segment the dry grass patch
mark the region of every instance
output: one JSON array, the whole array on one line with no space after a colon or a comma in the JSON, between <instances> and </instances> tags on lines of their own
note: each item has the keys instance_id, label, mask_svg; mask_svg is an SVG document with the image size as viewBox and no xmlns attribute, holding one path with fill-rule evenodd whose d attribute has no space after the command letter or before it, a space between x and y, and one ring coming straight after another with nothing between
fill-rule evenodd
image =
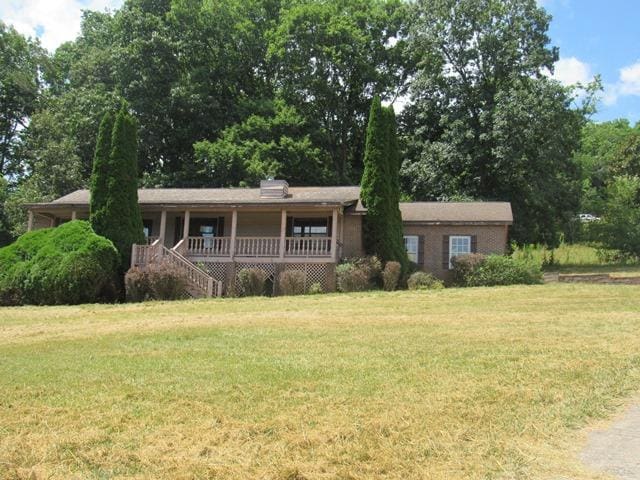
<instances>
[{"instance_id":1,"label":"dry grass patch","mask_svg":"<svg viewBox=\"0 0 640 480\"><path fill-rule=\"evenodd\" d=\"M0 315L0 478L208 478L313 479L598 478L581 467L575 457L582 425L607 415L640 387L640 300L637 287L557 284L544 286L296 297L236 299L133 305L2 309Z\"/></svg>"}]
</instances>

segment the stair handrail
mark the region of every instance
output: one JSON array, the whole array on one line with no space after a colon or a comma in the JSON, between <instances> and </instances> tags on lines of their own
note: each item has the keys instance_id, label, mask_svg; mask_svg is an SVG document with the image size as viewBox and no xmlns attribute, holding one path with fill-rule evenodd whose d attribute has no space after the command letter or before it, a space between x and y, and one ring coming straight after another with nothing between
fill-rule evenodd
<instances>
[{"instance_id":1,"label":"stair handrail","mask_svg":"<svg viewBox=\"0 0 640 480\"><path fill-rule=\"evenodd\" d=\"M221 282L216 280L210 275L202 269L193 263L177 251L177 249L183 240L180 241L173 249L169 249L163 245L161 247L162 257L169 257L172 262L179 265L179 267L186 271L187 277L191 284L203 291L208 297L212 297L214 294L214 284L217 283L216 295L221 295Z\"/></svg>"}]
</instances>

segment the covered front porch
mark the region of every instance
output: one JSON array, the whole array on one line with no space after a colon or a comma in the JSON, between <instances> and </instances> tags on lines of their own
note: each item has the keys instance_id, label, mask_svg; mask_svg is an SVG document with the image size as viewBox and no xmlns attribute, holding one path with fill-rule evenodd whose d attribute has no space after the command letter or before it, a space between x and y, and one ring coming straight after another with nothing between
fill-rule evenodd
<instances>
[{"instance_id":1,"label":"covered front porch","mask_svg":"<svg viewBox=\"0 0 640 480\"><path fill-rule=\"evenodd\" d=\"M155 240L194 262L213 262L257 260L267 262L332 262L338 261L340 244L339 239L341 211L337 208L271 209L232 208L227 210L187 210L163 209L159 211L143 211L145 234L151 243Z\"/></svg>"}]
</instances>

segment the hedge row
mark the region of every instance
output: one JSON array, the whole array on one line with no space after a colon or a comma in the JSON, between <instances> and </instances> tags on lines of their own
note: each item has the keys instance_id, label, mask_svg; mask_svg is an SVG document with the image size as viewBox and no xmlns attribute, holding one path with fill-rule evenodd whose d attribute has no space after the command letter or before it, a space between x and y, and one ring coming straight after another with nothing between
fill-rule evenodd
<instances>
[{"instance_id":1,"label":"hedge row","mask_svg":"<svg viewBox=\"0 0 640 480\"><path fill-rule=\"evenodd\" d=\"M454 258L452 262L454 269L454 285L466 287L511 285L522 284L537 284L542 283L542 273L540 265L511 257L499 255L492 255L486 256L478 254L472 254Z\"/></svg>"}]
</instances>

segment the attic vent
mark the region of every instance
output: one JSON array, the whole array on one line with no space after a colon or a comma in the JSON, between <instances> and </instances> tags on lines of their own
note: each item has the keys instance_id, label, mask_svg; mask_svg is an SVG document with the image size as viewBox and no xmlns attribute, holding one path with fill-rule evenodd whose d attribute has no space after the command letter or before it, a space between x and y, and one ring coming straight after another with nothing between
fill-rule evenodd
<instances>
[{"instance_id":1,"label":"attic vent","mask_svg":"<svg viewBox=\"0 0 640 480\"><path fill-rule=\"evenodd\" d=\"M284 180L273 180L262 180L260 183L260 198L285 198L288 194L288 183Z\"/></svg>"}]
</instances>

